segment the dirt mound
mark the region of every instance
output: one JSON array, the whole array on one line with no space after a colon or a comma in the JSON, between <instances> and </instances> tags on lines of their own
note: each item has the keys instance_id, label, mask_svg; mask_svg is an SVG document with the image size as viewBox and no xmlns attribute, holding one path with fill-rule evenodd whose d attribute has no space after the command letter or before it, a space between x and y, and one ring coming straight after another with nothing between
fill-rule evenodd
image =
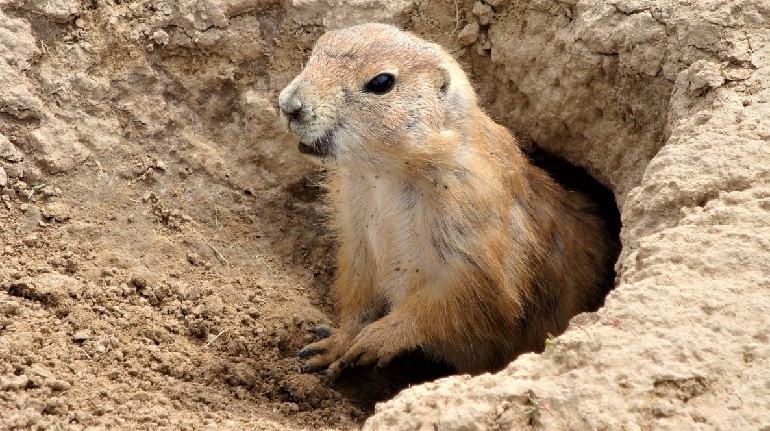
<instances>
[{"instance_id":1,"label":"dirt mound","mask_svg":"<svg viewBox=\"0 0 770 431\"><path fill-rule=\"evenodd\" d=\"M469 71L490 114L532 144L584 168L613 191L624 223L617 287L599 312L583 315L541 355L525 355L499 374L474 378L456 376L413 387L378 408L364 427L464 429L536 425L545 429L701 427L715 429L768 427L768 373L770 193L770 89L769 9L758 0L732 2L624 1L429 2L400 0L387 2L319 1L190 0L0 1L0 411L0 429L354 429L375 412L374 405L415 381L447 372L417 358L404 358L390 370L357 373L332 386L314 375L301 375L294 353L312 338L307 329L317 323L335 323L327 286L333 273L332 241L325 236L315 170L296 155L295 142L277 125L276 93L298 72L314 40L328 29L370 20L395 22L451 49Z\"/></svg>"}]
</instances>

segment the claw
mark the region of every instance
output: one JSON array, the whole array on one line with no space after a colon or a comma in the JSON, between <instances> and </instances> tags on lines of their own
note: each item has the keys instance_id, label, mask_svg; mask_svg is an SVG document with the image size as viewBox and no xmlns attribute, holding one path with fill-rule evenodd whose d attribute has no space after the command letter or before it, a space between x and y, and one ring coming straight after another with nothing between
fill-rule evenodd
<instances>
[{"instance_id":1,"label":"claw","mask_svg":"<svg viewBox=\"0 0 770 431\"><path fill-rule=\"evenodd\" d=\"M333 381L337 379L341 373L347 366L346 362L344 358L340 358L329 366L324 372L323 374L326 379L330 381Z\"/></svg>"},{"instance_id":2,"label":"claw","mask_svg":"<svg viewBox=\"0 0 770 431\"><path fill-rule=\"evenodd\" d=\"M355 367L359 366L359 360L364 356L365 352L360 352L348 363L345 361L344 357L340 359L341 365L342 366L351 367Z\"/></svg>"},{"instance_id":3,"label":"claw","mask_svg":"<svg viewBox=\"0 0 770 431\"><path fill-rule=\"evenodd\" d=\"M308 330L321 339L324 339L329 337L334 333L334 329L327 325L316 325Z\"/></svg>"},{"instance_id":4,"label":"claw","mask_svg":"<svg viewBox=\"0 0 770 431\"><path fill-rule=\"evenodd\" d=\"M322 372L323 377L328 381L331 382L335 381L339 376L341 374L342 368L343 367L338 367L334 368L331 366Z\"/></svg>"},{"instance_id":5,"label":"claw","mask_svg":"<svg viewBox=\"0 0 770 431\"><path fill-rule=\"evenodd\" d=\"M318 354L323 352L325 350L321 349L316 349L310 348L307 346L303 348L296 354L296 357L301 358L307 358Z\"/></svg>"}]
</instances>

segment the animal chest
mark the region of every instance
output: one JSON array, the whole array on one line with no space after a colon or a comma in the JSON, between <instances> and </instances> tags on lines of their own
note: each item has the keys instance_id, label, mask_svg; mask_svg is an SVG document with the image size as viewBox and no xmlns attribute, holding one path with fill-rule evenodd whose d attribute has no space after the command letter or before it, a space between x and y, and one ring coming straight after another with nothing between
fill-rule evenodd
<instances>
[{"instance_id":1,"label":"animal chest","mask_svg":"<svg viewBox=\"0 0 770 431\"><path fill-rule=\"evenodd\" d=\"M358 208L349 208L349 214L356 219L351 221L350 226L358 230L350 234L360 236L360 247L366 248L360 252L369 257L376 291L389 305L393 306L401 302L410 289L429 271L431 258L430 241L426 232L428 230L426 208L417 188L403 181L381 174L364 177L356 185L358 196Z\"/></svg>"}]
</instances>

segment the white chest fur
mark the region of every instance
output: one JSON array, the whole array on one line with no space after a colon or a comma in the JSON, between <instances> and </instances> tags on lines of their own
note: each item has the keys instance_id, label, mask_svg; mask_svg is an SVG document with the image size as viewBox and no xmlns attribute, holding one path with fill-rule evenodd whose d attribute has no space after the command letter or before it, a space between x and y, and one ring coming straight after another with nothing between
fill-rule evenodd
<instances>
[{"instance_id":1,"label":"white chest fur","mask_svg":"<svg viewBox=\"0 0 770 431\"><path fill-rule=\"evenodd\" d=\"M341 228L351 230L344 233L345 237L354 240L361 256L367 256L373 268L372 274L376 292L392 306L401 302L410 288L428 275L428 271L435 267L432 263L434 251L430 248L430 240L428 232L430 215L424 203L421 190L406 182L386 172L370 173L345 178L340 193L347 194L339 201L347 204L348 208L340 208L337 216L342 218Z\"/></svg>"}]
</instances>

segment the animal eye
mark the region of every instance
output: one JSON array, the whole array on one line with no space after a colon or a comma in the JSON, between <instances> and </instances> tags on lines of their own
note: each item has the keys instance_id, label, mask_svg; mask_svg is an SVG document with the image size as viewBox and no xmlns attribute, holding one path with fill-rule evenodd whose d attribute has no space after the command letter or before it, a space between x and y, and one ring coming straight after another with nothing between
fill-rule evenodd
<instances>
[{"instance_id":1,"label":"animal eye","mask_svg":"<svg viewBox=\"0 0 770 431\"><path fill-rule=\"evenodd\" d=\"M395 84L395 77L391 74L387 73L383 73L376 76L367 83L364 88L368 92L380 95L388 92L392 89Z\"/></svg>"}]
</instances>

